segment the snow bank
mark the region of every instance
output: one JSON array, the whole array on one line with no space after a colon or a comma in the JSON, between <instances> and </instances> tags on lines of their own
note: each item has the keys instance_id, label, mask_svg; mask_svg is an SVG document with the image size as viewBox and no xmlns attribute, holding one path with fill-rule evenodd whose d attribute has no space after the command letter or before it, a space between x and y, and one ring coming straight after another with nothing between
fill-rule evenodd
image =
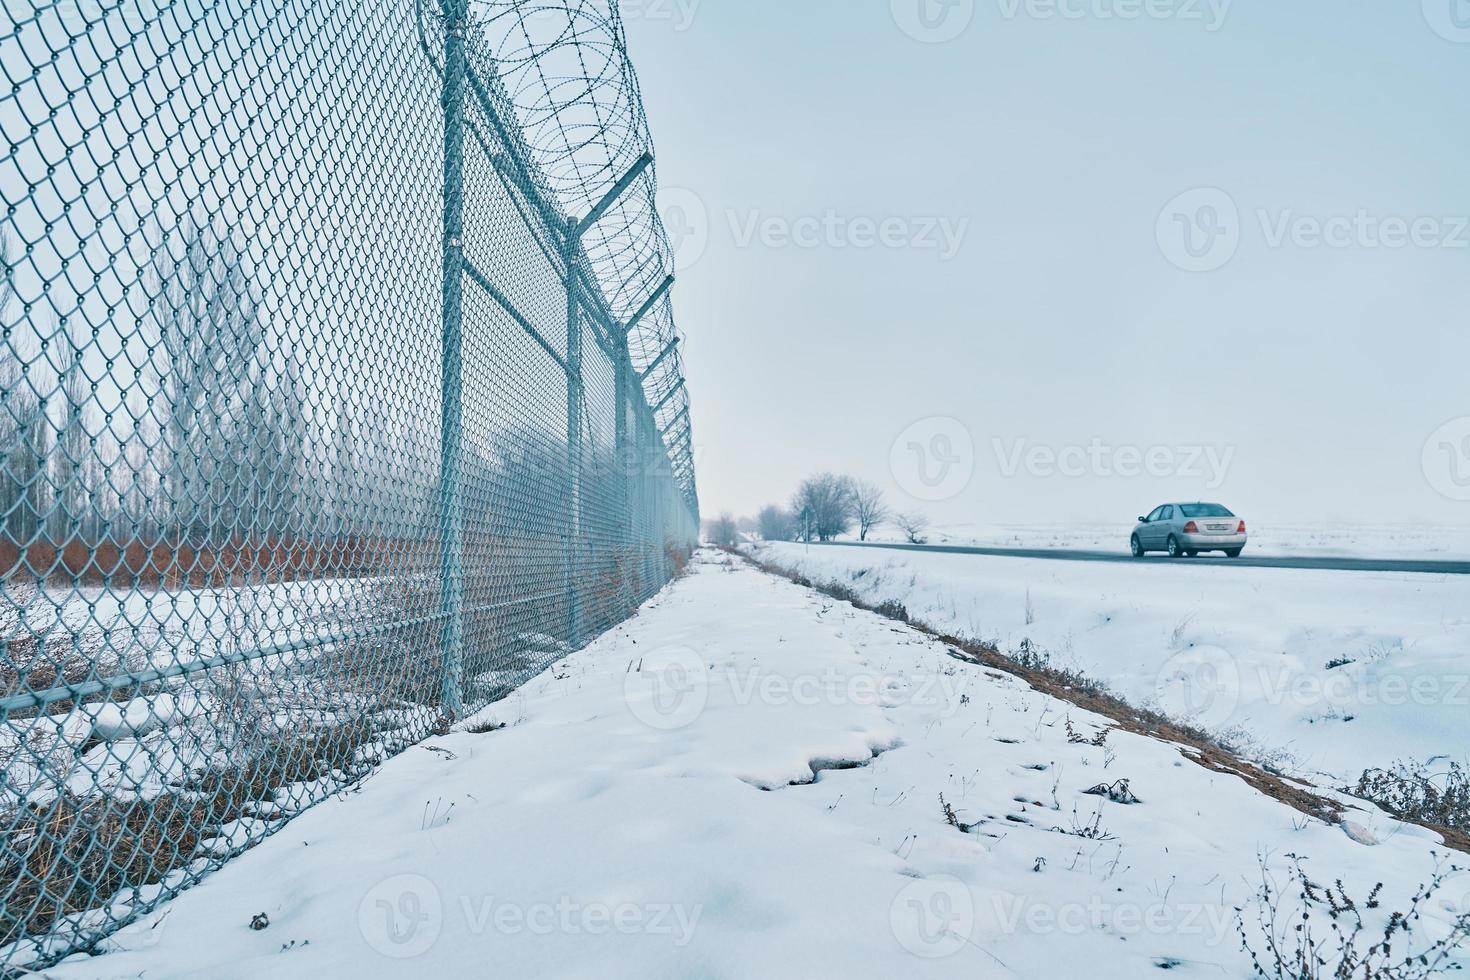
<instances>
[{"instance_id":1,"label":"snow bank","mask_svg":"<svg viewBox=\"0 0 1470 980\"><path fill-rule=\"evenodd\" d=\"M1254 894L1261 859L1283 876L1294 852L1314 874L1362 894L1381 880L1383 914L1403 903L1434 865L1432 836L1366 811L1352 815L1366 844L1260 794L1235 777L1197 767L1169 745L1106 729L1106 721L1031 690L1015 678L960 661L924 635L707 552L692 571L633 618L464 726L391 760L357 792L319 806L166 907L108 939L104 957L75 956L47 973L55 977L461 976L560 977L1127 977L1149 976L1161 965L1197 976L1246 976L1249 968L1234 931L1235 909ZM1470 879L1460 879L1426 911L1421 933L1442 935L1470 896ZM1112 783L1114 798L1086 791Z\"/></svg>"},{"instance_id":2,"label":"snow bank","mask_svg":"<svg viewBox=\"0 0 1470 980\"><path fill-rule=\"evenodd\" d=\"M915 618L945 630L994 642L1009 652L1027 641L1132 701L1229 735L1275 765L1350 783L1367 767L1462 756L1470 742L1470 591L1463 580L1448 576L1189 566L1181 563L1096 564L972 556L770 545L762 554L819 582L840 581L871 600L900 600Z\"/></svg>"}]
</instances>

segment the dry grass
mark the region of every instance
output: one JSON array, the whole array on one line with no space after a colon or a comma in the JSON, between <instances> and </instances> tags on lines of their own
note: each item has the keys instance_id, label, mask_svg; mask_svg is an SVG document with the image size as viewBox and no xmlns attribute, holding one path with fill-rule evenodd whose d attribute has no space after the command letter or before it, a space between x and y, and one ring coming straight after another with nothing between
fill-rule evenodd
<instances>
[{"instance_id":1,"label":"dry grass","mask_svg":"<svg viewBox=\"0 0 1470 980\"><path fill-rule=\"evenodd\" d=\"M327 796L331 789L362 776L371 768L369 747L380 748L380 727L365 719L349 723L284 733L247 765L214 767L198 773L171 790L148 799L62 793L45 802L32 802L0 814L4 829L0 844L0 882L4 901L0 916L0 946L51 931L63 916L99 908L124 889L157 883L209 853L201 847L231 822L245 818L279 822Z\"/></svg>"}]
</instances>

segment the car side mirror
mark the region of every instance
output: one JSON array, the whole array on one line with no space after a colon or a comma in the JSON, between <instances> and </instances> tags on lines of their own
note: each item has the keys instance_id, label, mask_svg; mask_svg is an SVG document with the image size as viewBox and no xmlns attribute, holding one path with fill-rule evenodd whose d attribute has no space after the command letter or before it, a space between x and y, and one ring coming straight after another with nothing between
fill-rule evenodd
<instances>
[{"instance_id":1,"label":"car side mirror","mask_svg":"<svg viewBox=\"0 0 1470 980\"><path fill-rule=\"evenodd\" d=\"M1137 520L1141 523L1148 523L1149 521L1148 517L1144 516L1140 516Z\"/></svg>"}]
</instances>

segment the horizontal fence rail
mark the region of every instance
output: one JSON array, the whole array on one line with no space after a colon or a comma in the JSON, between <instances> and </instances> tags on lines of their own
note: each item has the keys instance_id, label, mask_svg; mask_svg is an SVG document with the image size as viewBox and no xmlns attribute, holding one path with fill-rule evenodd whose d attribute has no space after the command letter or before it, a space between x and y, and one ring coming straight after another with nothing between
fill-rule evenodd
<instances>
[{"instance_id":1,"label":"horizontal fence rail","mask_svg":"<svg viewBox=\"0 0 1470 980\"><path fill-rule=\"evenodd\" d=\"M615 0L0 0L0 130L0 255L0 970L0 976L45 967L145 913L399 751L499 698L632 613L687 561L699 527L688 397L671 299L674 258L655 206L656 166Z\"/></svg>"}]
</instances>

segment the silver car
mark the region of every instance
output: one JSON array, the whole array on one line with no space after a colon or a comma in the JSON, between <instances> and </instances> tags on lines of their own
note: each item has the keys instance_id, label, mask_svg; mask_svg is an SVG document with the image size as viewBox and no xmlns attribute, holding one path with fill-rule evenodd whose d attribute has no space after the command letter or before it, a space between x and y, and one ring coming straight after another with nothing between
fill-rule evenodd
<instances>
[{"instance_id":1,"label":"silver car","mask_svg":"<svg viewBox=\"0 0 1470 980\"><path fill-rule=\"evenodd\" d=\"M1222 551L1227 557L1234 558L1240 555L1248 540L1246 522L1218 503L1195 503L1162 504L1146 517L1140 517L1129 544L1134 557L1142 557L1151 551L1164 551L1171 557L1192 557L1205 551Z\"/></svg>"}]
</instances>

